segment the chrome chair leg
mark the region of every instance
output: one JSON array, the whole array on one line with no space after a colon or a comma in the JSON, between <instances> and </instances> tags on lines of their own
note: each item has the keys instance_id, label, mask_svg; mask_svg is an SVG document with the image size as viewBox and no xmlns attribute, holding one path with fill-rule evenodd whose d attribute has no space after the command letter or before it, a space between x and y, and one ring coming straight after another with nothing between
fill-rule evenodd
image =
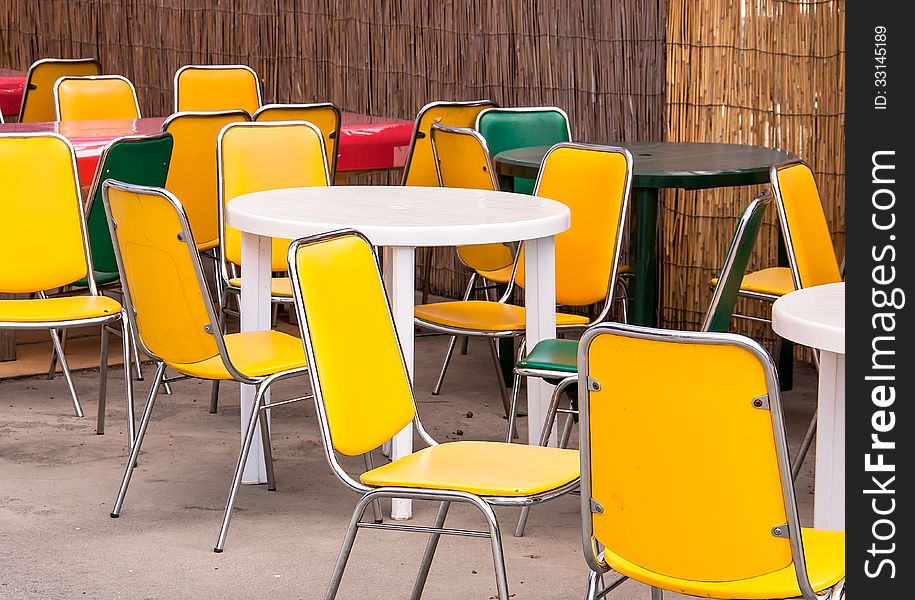
<instances>
[{"instance_id":1,"label":"chrome chair leg","mask_svg":"<svg viewBox=\"0 0 915 600\"><path fill-rule=\"evenodd\" d=\"M369 503L375 499L375 495L381 495L375 491L370 491L360 499L355 508L345 535L341 549L333 569L331 579L325 594L325 600L335 600L347 563L352 550L358 530L358 524L362 517Z\"/></svg>"},{"instance_id":2,"label":"chrome chair leg","mask_svg":"<svg viewBox=\"0 0 915 600\"><path fill-rule=\"evenodd\" d=\"M64 353L60 338L58 336L57 330L51 329L50 333L53 345L59 358L62 371L67 383L73 403L75 413L77 417L83 417L83 413L68 364Z\"/></svg>"},{"instance_id":3,"label":"chrome chair leg","mask_svg":"<svg viewBox=\"0 0 915 600\"><path fill-rule=\"evenodd\" d=\"M101 328L100 353L99 389L98 404L97 427L97 435L104 435L107 386L108 358L109 332L106 324L103 324ZM129 363L125 363L125 367L129 372L130 367Z\"/></svg>"},{"instance_id":4,"label":"chrome chair leg","mask_svg":"<svg viewBox=\"0 0 915 600\"><path fill-rule=\"evenodd\" d=\"M132 448L127 463L124 474L114 506L110 515L113 518L118 518L122 507L131 478L149 422L152 411L157 397L160 384L165 372L165 363L160 363L157 368L148 396L147 402L144 411L135 443Z\"/></svg>"},{"instance_id":5,"label":"chrome chair leg","mask_svg":"<svg viewBox=\"0 0 915 600\"><path fill-rule=\"evenodd\" d=\"M136 340L131 340L131 355L137 381L143 381L144 379L142 368L142 364L139 355L139 349ZM125 360L125 365L130 364L126 358Z\"/></svg>"},{"instance_id":6,"label":"chrome chair leg","mask_svg":"<svg viewBox=\"0 0 915 600\"><path fill-rule=\"evenodd\" d=\"M372 502L373 515L373 519L376 524L383 523L383 513L380 499L377 499ZM370 451L363 454L363 455L366 472L374 469L374 461Z\"/></svg>"},{"instance_id":7,"label":"chrome chair leg","mask_svg":"<svg viewBox=\"0 0 915 600\"><path fill-rule=\"evenodd\" d=\"M261 439L264 452L264 457L265 467L268 483L268 491L276 491L276 485L274 467L274 462L272 452L272 447L266 409L266 404L262 409L258 411L258 417L260 424Z\"/></svg>"},{"instance_id":8,"label":"chrome chair leg","mask_svg":"<svg viewBox=\"0 0 915 600\"><path fill-rule=\"evenodd\" d=\"M557 414L562 395L566 387L577 383L578 379L577 374L565 378L554 388L545 418L539 442L539 446L547 446ZM531 508L530 506L523 506L514 533L514 537L523 537L524 532ZM569 414L569 419L567 423L571 423L572 418Z\"/></svg>"},{"instance_id":9,"label":"chrome chair leg","mask_svg":"<svg viewBox=\"0 0 915 600\"><path fill-rule=\"evenodd\" d=\"M438 378L432 392L432 395L439 395L447 369L448 369L451 359L453 355L458 336L452 335L450 338L448 347L444 359Z\"/></svg>"},{"instance_id":10,"label":"chrome chair leg","mask_svg":"<svg viewBox=\"0 0 915 600\"><path fill-rule=\"evenodd\" d=\"M461 342L460 355L467 355L468 352L469 336L461 336Z\"/></svg>"},{"instance_id":11,"label":"chrome chair leg","mask_svg":"<svg viewBox=\"0 0 915 600\"><path fill-rule=\"evenodd\" d=\"M663 600L663 590L655 587L651 587L651 600Z\"/></svg>"},{"instance_id":12,"label":"chrome chair leg","mask_svg":"<svg viewBox=\"0 0 915 600\"><path fill-rule=\"evenodd\" d=\"M259 422L259 418L263 405L265 392L269 385L265 382L261 382L256 388L254 405L249 419L245 437L237 461L227 500L223 519L214 548L214 552L219 553L223 551L228 529L234 508L235 502L252 441Z\"/></svg>"},{"instance_id":13,"label":"chrome chair leg","mask_svg":"<svg viewBox=\"0 0 915 600\"><path fill-rule=\"evenodd\" d=\"M411 595L411 600L420 600L429 572L434 554L442 533L434 532L430 534L421 562L420 568L415 581ZM433 527L439 529L443 527L450 505L450 501L442 501L434 522Z\"/></svg>"},{"instance_id":14,"label":"chrome chair leg","mask_svg":"<svg viewBox=\"0 0 915 600\"><path fill-rule=\"evenodd\" d=\"M218 409L218 404L219 390L220 380L213 380L212 383L209 411L210 414L216 414Z\"/></svg>"},{"instance_id":15,"label":"chrome chair leg","mask_svg":"<svg viewBox=\"0 0 915 600\"><path fill-rule=\"evenodd\" d=\"M498 342L497 338L491 337L489 340L492 359L497 373L497 377L500 390L500 394L506 418L510 418L510 401L501 367L500 361L498 355Z\"/></svg>"},{"instance_id":16,"label":"chrome chair leg","mask_svg":"<svg viewBox=\"0 0 915 600\"><path fill-rule=\"evenodd\" d=\"M805 461L807 454L816 434L818 411L815 411L809 424L800 447L791 467L792 475L792 479L796 480Z\"/></svg>"},{"instance_id":17,"label":"chrome chair leg","mask_svg":"<svg viewBox=\"0 0 915 600\"><path fill-rule=\"evenodd\" d=\"M501 534L496 516L491 506L487 504L481 499L474 499L473 502L483 513L488 525L490 537L494 568L499 600L509 600L509 596L506 571L504 561L504 556L502 547Z\"/></svg>"},{"instance_id":18,"label":"chrome chair leg","mask_svg":"<svg viewBox=\"0 0 915 600\"><path fill-rule=\"evenodd\" d=\"M563 431L559 441L559 448L567 448L573 427L574 421L574 414L568 414L566 420L564 424Z\"/></svg>"},{"instance_id":19,"label":"chrome chair leg","mask_svg":"<svg viewBox=\"0 0 915 600\"><path fill-rule=\"evenodd\" d=\"M51 356L49 362L47 380L53 380L56 374L57 360L57 345L53 344L54 332L56 330L51 330L52 344Z\"/></svg>"},{"instance_id":20,"label":"chrome chair leg","mask_svg":"<svg viewBox=\"0 0 915 600\"><path fill-rule=\"evenodd\" d=\"M125 386L127 398L127 405L126 410L127 414L128 436L128 451L131 451L136 442L136 430L134 400L133 377L127 365L129 365L128 359L131 346L135 347L135 341L130 332L130 328L125 311L121 315L122 338L122 351L124 356L125 366L124 370L125 374Z\"/></svg>"},{"instance_id":21,"label":"chrome chair leg","mask_svg":"<svg viewBox=\"0 0 915 600\"><path fill-rule=\"evenodd\" d=\"M589 571L587 587L585 595L585 600L597 600L599 593L603 587L603 579L602 574L594 571Z\"/></svg>"},{"instance_id":22,"label":"chrome chair leg","mask_svg":"<svg viewBox=\"0 0 915 600\"><path fill-rule=\"evenodd\" d=\"M517 411L517 407L520 394L521 380L521 376L515 372L513 379L512 389L511 393L510 410L508 418L508 429L505 442L510 443L517 437L516 431Z\"/></svg>"}]
</instances>

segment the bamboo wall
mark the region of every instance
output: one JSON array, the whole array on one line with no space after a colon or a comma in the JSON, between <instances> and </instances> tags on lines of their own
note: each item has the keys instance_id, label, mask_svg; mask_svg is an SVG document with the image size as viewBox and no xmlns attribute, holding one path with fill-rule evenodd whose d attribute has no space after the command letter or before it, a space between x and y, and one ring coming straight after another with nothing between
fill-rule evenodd
<instances>
[{"instance_id":1,"label":"bamboo wall","mask_svg":"<svg viewBox=\"0 0 915 600\"><path fill-rule=\"evenodd\" d=\"M172 74L187 63L246 63L265 79L265 101L332 101L349 111L410 119L428 100L492 98L504 105L558 104L571 115L574 137L580 141L652 140L737 142L781 147L810 161L814 166L839 255L844 255L844 0L513 0L433 2L403 0L0 0L0 66L23 68L41 56L98 56L107 72L122 73L136 82L144 114L166 114L171 108ZM671 192L662 199L662 323L690 328L697 326L709 300L708 280L719 266L739 213L756 191L743 188L711 192ZM438 249L432 291L456 297L467 279L449 249ZM774 213L762 233L753 268L776 264Z\"/></svg>"},{"instance_id":2,"label":"bamboo wall","mask_svg":"<svg viewBox=\"0 0 915 600\"><path fill-rule=\"evenodd\" d=\"M813 168L839 259L844 256L845 206L844 186L845 106L844 81L844 0L759 0L747 1L709 0L669 0L667 28L667 117L665 139L672 141L728 142L778 147L805 159ZM707 191L666 193L662 214L662 321L669 326L691 329L700 325L711 294L707 283L720 267L739 214L759 190L745 187ZM777 214L773 206L768 215L750 269L777 265ZM768 327L753 327L744 321L737 329L760 337L768 335ZM768 308L755 301L738 307L753 314L768 314Z\"/></svg>"}]
</instances>

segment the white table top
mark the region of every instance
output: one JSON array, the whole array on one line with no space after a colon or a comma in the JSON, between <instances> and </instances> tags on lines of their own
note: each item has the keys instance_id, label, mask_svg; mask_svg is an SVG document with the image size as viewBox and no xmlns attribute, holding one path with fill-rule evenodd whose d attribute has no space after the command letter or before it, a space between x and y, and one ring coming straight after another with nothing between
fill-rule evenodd
<instances>
[{"instance_id":1,"label":"white table top","mask_svg":"<svg viewBox=\"0 0 915 600\"><path fill-rule=\"evenodd\" d=\"M293 239L342 228L353 228L365 234L373 244L383 246L445 246L526 240L552 236L569 228L570 212L567 206L559 202L533 196L470 189L391 186L328 186L273 190L243 195L229 201L227 209L227 224L240 230L258 235Z\"/></svg>"},{"instance_id":2,"label":"white table top","mask_svg":"<svg viewBox=\"0 0 915 600\"><path fill-rule=\"evenodd\" d=\"M777 300L772 307L772 327L777 334L784 338L806 346L840 354L845 354L845 282L807 288L789 293Z\"/></svg>"}]
</instances>

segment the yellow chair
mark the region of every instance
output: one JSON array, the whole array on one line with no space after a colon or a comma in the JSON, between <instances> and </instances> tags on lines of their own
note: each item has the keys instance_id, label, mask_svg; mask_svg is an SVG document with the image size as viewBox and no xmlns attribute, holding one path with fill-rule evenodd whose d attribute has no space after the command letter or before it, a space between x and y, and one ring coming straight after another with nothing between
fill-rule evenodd
<instances>
[{"instance_id":1,"label":"yellow chair","mask_svg":"<svg viewBox=\"0 0 915 600\"><path fill-rule=\"evenodd\" d=\"M431 142L431 128L434 123L457 127L472 127L480 111L499 106L495 102L488 100L461 102L432 102L422 107L416 116L409 150L402 177L402 185L434 187L439 187L437 169ZM425 253L422 290L422 302L427 303L430 289L430 278L433 249L429 247Z\"/></svg>"},{"instance_id":2,"label":"yellow chair","mask_svg":"<svg viewBox=\"0 0 915 600\"><path fill-rule=\"evenodd\" d=\"M625 149L563 142L552 147L545 157L535 191L536 195L561 202L569 206L572 217L571 228L555 237L556 295L558 305L586 306L603 301L603 308L592 322L585 316L558 312L556 319L558 330L581 329L608 317L618 273L619 257L631 183L631 157ZM509 401L496 352L498 338L523 337L526 327L525 308L507 303L514 287L510 284L499 302L466 300L419 305L415 307L415 321L419 326L449 334L489 338L506 414L511 415L517 400L516 395ZM524 257L522 249L511 284L524 285Z\"/></svg>"},{"instance_id":3,"label":"yellow chair","mask_svg":"<svg viewBox=\"0 0 915 600\"><path fill-rule=\"evenodd\" d=\"M195 111L207 111L244 110L251 116L262 104L259 78L252 68L242 65L188 65L180 68L176 73L174 79L174 100L175 112Z\"/></svg>"},{"instance_id":4,"label":"yellow chair","mask_svg":"<svg viewBox=\"0 0 915 600\"><path fill-rule=\"evenodd\" d=\"M792 160L774 165L770 170L770 180L776 201L781 229L786 246L790 267L773 267L746 274L741 284L740 296L772 303L783 295L798 289L844 281L835 252L812 170L804 161ZM794 461L792 472L795 478L799 473L816 432L817 415L815 411Z\"/></svg>"},{"instance_id":5,"label":"yellow chair","mask_svg":"<svg viewBox=\"0 0 915 600\"><path fill-rule=\"evenodd\" d=\"M129 80L118 74L86 77L62 77L54 84L54 97L56 121L128 119L139 119L141 115L135 88Z\"/></svg>"},{"instance_id":6,"label":"yellow chair","mask_svg":"<svg viewBox=\"0 0 915 600\"><path fill-rule=\"evenodd\" d=\"M20 122L47 122L56 120L56 115L53 91L54 84L60 78L66 76L96 76L101 74L101 67L99 61L95 59L62 59L46 58L37 61L31 65L27 74L18 120Z\"/></svg>"},{"instance_id":7,"label":"yellow chair","mask_svg":"<svg viewBox=\"0 0 915 600\"><path fill-rule=\"evenodd\" d=\"M591 572L587 598L595 599L619 582L602 585L602 574L612 571L655 588L694 596L728 599L775 599L801 597L810 600L841 597L845 578L844 532L801 528L790 470L787 441L775 365L764 349L752 339L733 334L672 331L603 323L585 332L578 355L580 414L581 505L584 555Z\"/></svg>"},{"instance_id":8,"label":"yellow chair","mask_svg":"<svg viewBox=\"0 0 915 600\"><path fill-rule=\"evenodd\" d=\"M423 427L417 415L411 386L372 247L364 237L354 231L339 231L294 241L289 250L289 271L293 281L297 310L307 354L312 367L309 371L326 455L335 475L348 487L362 495L354 512L325 597L334 599L359 528L389 529L430 534L413 591L414 599L421 595L440 534L451 534L490 537L499 599L509 599L499 528L492 506L523 506L550 500L574 489L578 482L578 459L576 451L492 442L470 441L436 444ZM433 527L359 522L368 505L383 497L436 501L441 503ZM337 454L350 457L369 454L412 422L426 446L418 452L353 477L338 463ZM487 531L471 531L443 528L451 502L470 503L483 513L488 526ZM370 381L372 386L353 385L356 379ZM360 355L371 359L353 361L356 347Z\"/></svg>"},{"instance_id":9,"label":"yellow chair","mask_svg":"<svg viewBox=\"0 0 915 600\"><path fill-rule=\"evenodd\" d=\"M82 417L83 413L58 333L72 327L101 326L100 374L97 433L104 434L108 355L108 327L119 321L123 340L124 368L127 389L128 439L132 446L134 429L130 367L130 341L126 324L126 313L117 301L99 294L96 284L85 219L81 202L75 155L71 144L60 135L49 133L36 134L0 134L0 180L3 186L3 202L0 211L0 256L7 257L0 272L0 294L30 294L31 299L0 300L0 329L44 329L49 331L67 383L76 415ZM48 298L44 291L65 286L84 277L88 295Z\"/></svg>"},{"instance_id":10,"label":"yellow chair","mask_svg":"<svg viewBox=\"0 0 915 600\"><path fill-rule=\"evenodd\" d=\"M162 131L170 133L174 140L174 147L165 187L181 200L201 252L215 249L219 244L219 201L216 147L220 131L229 123L249 121L248 113L240 110L213 112L192 112L176 113L167 118L163 124Z\"/></svg>"},{"instance_id":11,"label":"yellow chair","mask_svg":"<svg viewBox=\"0 0 915 600\"><path fill-rule=\"evenodd\" d=\"M342 119L340 109L332 103L314 103L310 104L271 104L260 107L253 115L253 120L257 122L264 121L308 121L315 125L322 132L330 170L330 180L335 181L337 162L338 157L337 142L339 138Z\"/></svg>"},{"instance_id":12,"label":"yellow chair","mask_svg":"<svg viewBox=\"0 0 915 600\"><path fill-rule=\"evenodd\" d=\"M127 310L135 316L130 322L132 331L145 353L158 363L137 435L111 515L118 517L167 367L177 371L182 377L216 381L229 380L256 386L255 402L238 458L215 551L222 551L247 455L258 425L262 436L269 489L275 489L271 451L264 396L274 382L305 373L306 365L301 342L295 337L276 331L261 331L223 335L217 325L217 312L210 298L195 240L186 214L176 197L162 188L129 185L109 179L103 186L103 198L122 283Z\"/></svg>"}]
</instances>

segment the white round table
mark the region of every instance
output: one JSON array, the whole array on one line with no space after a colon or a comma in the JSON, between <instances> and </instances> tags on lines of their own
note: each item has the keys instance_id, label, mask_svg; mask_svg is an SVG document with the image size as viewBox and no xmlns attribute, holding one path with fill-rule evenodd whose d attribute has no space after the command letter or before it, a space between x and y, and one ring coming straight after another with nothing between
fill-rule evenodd
<instances>
[{"instance_id":1,"label":"white round table","mask_svg":"<svg viewBox=\"0 0 915 600\"><path fill-rule=\"evenodd\" d=\"M815 528L845 530L845 282L802 289L785 295L774 303L772 311L772 329L780 336L800 344L819 350L819 368L814 520Z\"/></svg>"},{"instance_id":2,"label":"white round table","mask_svg":"<svg viewBox=\"0 0 915 600\"><path fill-rule=\"evenodd\" d=\"M511 193L449 188L366 186L332 186L273 190L239 196L227 204L227 224L242 231L242 254L241 331L268 330L270 326L271 237L292 239L348 227L362 232L374 245L384 247L384 279L405 358L412 378L414 358L413 334L415 273L414 268L414 247L447 246L525 240L525 276L526 336L531 347L541 340L555 337L555 261L553 236L569 228L570 212L565 204L542 198ZM537 443L549 400L550 386L536 378L528 381L528 406L531 443ZM266 482L260 436L255 435L243 478L244 483ZM412 452L412 426L407 427L392 440L392 458L396 459ZM254 401L253 387L242 385L242 432ZM391 515L397 519L411 518L411 501L395 499Z\"/></svg>"}]
</instances>

